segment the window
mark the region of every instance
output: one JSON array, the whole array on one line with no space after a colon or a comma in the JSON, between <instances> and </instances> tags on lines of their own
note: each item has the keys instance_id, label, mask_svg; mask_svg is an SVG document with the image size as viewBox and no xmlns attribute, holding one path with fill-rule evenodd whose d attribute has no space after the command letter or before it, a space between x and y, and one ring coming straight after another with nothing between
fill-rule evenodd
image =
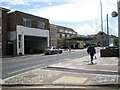
<instances>
[{"instance_id":1,"label":"window","mask_svg":"<svg viewBox=\"0 0 120 90\"><path fill-rule=\"evenodd\" d=\"M21 48L21 44L20 46L21 43L19 41L19 48Z\"/></svg>"},{"instance_id":2,"label":"window","mask_svg":"<svg viewBox=\"0 0 120 90\"><path fill-rule=\"evenodd\" d=\"M38 21L38 28L43 29L45 29L45 23L43 22Z\"/></svg>"},{"instance_id":3,"label":"window","mask_svg":"<svg viewBox=\"0 0 120 90\"><path fill-rule=\"evenodd\" d=\"M63 30L59 30L59 32L63 32Z\"/></svg>"},{"instance_id":4,"label":"window","mask_svg":"<svg viewBox=\"0 0 120 90\"><path fill-rule=\"evenodd\" d=\"M60 38L62 38L62 34L60 34Z\"/></svg>"},{"instance_id":5,"label":"window","mask_svg":"<svg viewBox=\"0 0 120 90\"><path fill-rule=\"evenodd\" d=\"M71 30L69 33L72 34Z\"/></svg>"},{"instance_id":6,"label":"window","mask_svg":"<svg viewBox=\"0 0 120 90\"><path fill-rule=\"evenodd\" d=\"M68 33L68 31L65 31L65 33Z\"/></svg>"},{"instance_id":7,"label":"window","mask_svg":"<svg viewBox=\"0 0 120 90\"><path fill-rule=\"evenodd\" d=\"M21 35L19 35L18 39L19 37L19 41L21 41Z\"/></svg>"},{"instance_id":8,"label":"window","mask_svg":"<svg viewBox=\"0 0 120 90\"><path fill-rule=\"evenodd\" d=\"M23 18L23 25L27 27L31 27L32 25L31 19Z\"/></svg>"},{"instance_id":9,"label":"window","mask_svg":"<svg viewBox=\"0 0 120 90\"><path fill-rule=\"evenodd\" d=\"M67 34L65 34L65 37L67 37Z\"/></svg>"},{"instance_id":10,"label":"window","mask_svg":"<svg viewBox=\"0 0 120 90\"><path fill-rule=\"evenodd\" d=\"M18 35L19 44L19 48L21 48L21 37L22 39L21 35Z\"/></svg>"}]
</instances>

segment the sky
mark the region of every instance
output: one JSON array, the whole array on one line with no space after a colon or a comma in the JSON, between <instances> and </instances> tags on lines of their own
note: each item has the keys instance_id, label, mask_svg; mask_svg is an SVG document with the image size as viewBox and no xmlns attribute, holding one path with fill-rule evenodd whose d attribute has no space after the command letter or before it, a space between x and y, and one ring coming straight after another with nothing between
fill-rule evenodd
<instances>
[{"instance_id":1,"label":"sky","mask_svg":"<svg viewBox=\"0 0 120 90\"><path fill-rule=\"evenodd\" d=\"M73 29L81 35L85 35L96 34L100 31L101 31L101 19L100 4L100 0L4 0L0 0L1 4L0 6L4 7L11 10L11 12L15 11L16 10L24 12L38 16L49 19L49 22L52 24L60 25L63 26L68 27ZM110 34L118 36L118 18L113 18L111 15L111 14L113 11L117 11L117 0L101 0L102 1L103 25L103 30L106 34L107 33L107 29L106 28L107 24L106 20L106 16L108 13L109 25L109 30Z\"/></svg>"}]
</instances>

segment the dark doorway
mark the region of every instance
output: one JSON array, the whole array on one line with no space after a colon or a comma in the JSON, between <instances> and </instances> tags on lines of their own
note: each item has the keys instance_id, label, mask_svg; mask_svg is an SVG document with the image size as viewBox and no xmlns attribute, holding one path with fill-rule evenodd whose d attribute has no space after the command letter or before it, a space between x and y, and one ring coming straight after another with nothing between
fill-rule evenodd
<instances>
[{"instance_id":1,"label":"dark doorway","mask_svg":"<svg viewBox=\"0 0 120 90\"><path fill-rule=\"evenodd\" d=\"M24 44L25 54L29 54L42 53L47 46L47 38L41 37L27 36L23 37L25 38Z\"/></svg>"},{"instance_id":2,"label":"dark doorway","mask_svg":"<svg viewBox=\"0 0 120 90\"><path fill-rule=\"evenodd\" d=\"M13 44L8 44L8 55L13 55Z\"/></svg>"}]
</instances>

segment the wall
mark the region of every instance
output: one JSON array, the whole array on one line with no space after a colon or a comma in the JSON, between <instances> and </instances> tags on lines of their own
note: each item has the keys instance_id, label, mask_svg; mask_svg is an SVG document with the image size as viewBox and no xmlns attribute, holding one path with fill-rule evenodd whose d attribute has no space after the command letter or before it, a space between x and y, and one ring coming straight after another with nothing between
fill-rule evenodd
<instances>
[{"instance_id":1,"label":"wall","mask_svg":"<svg viewBox=\"0 0 120 90\"><path fill-rule=\"evenodd\" d=\"M91 37L95 37L95 39L94 40L90 40L86 41L88 45L89 43L96 44L101 44L101 46L107 46L108 44L107 40L108 42L108 35L105 33L104 32L101 36L101 32L96 33L98 34L92 35L87 35Z\"/></svg>"},{"instance_id":2,"label":"wall","mask_svg":"<svg viewBox=\"0 0 120 90\"><path fill-rule=\"evenodd\" d=\"M57 46L57 30L52 28L50 28L50 46Z\"/></svg>"},{"instance_id":3,"label":"wall","mask_svg":"<svg viewBox=\"0 0 120 90\"><path fill-rule=\"evenodd\" d=\"M8 18L7 11L2 10L2 55L5 56L6 56L8 51L7 52L8 49L7 42L8 34L7 36L8 32L7 34L8 24L7 25L8 21Z\"/></svg>"},{"instance_id":4,"label":"wall","mask_svg":"<svg viewBox=\"0 0 120 90\"><path fill-rule=\"evenodd\" d=\"M84 41L79 41L79 48L82 48L80 49L84 48Z\"/></svg>"},{"instance_id":5,"label":"wall","mask_svg":"<svg viewBox=\"0 0 120 90\"><path fill-rule=\"evenodd\" d=\"M46 46L46 42L48 47L49 45L49 31L47 30L43 30L34 28L30 28L18 25L17 26L17 54L18 56L20 52L21 53L24 55L24 36L27 35L25 36L30 36L43 37L47 38L47 41L42 43L45 43L43 44L45 45L42 44L42 47ZM20 44L21 42L21 48L19 48L19 37L18 39L19 35L21 35L21 39ZM35 48L35 45L34 46Z\"/></svg>"},{"instance_id":6,"label":"wall","mask_svg":"<svg viewBox=\"0 0 120 90\"><path fill-rule=\"evenodd\" d=\"M41 17L36 16L22 12L18 11L16 11L12 13L9 13L9 31L17 30L16 29L16 25L23 25L23 18L26 18L31 19L32 23L32 28L38 28L38 21L44 22L45 24L45 30L49 30L49 20Z\"/></svg>"},{"instance_id":7,"label":"wall","mask_svg":"<svg viewBox=\"0 0 120 90\"><path fill-rule=\"evenodd\" d=\"M63 45L64 41L66 41L62 39L64 39L74 35L77 35L72 33L72 32L77 33L71 28L70 28L62 26L51 24L50 25L50 45L55 46L63 47ZM61 42L63 41L63 43Z\"/></svg>"}]
</instances>

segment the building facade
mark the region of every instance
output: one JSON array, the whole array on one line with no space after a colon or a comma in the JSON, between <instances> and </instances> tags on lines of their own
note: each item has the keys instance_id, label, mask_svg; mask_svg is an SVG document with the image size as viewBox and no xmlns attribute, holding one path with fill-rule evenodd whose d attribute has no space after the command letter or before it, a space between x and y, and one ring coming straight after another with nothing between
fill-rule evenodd
<instances>
[{"instance_id":1,"label":"building facade","mask_svg":"<svg viewBox=\"0 0 120 90\"><path fill-rule=\"evenodd\" d=\"M9 36L8 41L9 39L8 45L9 43L9 51L13 50L13 54L16 55L16 54L18 55L22 54L22 55L26 54L39 52L46 48L48 45L49 47L49 20L44 18L39 17L29 14L18 11L14 11L16 12L10 13L8 14L8 18L9 24L8 22L9 27L8 25Z\"/></svg>"},{"instance_id":2,"label":"building facade","mask_svg":"<svg viewBox=\"0 0 120 90\"><path fill-rule=\"evenodd\" d=\"M96 34L92 35L88 35L89 37L93 37L95 39L91 40L89 40L85 43L89 44L89 43L98 45L99 46L112 46L116 47L114 46L118 47L118 37L117 37L114 35L107 35L106 33L99 31L101 32L99 32Z\"/></svg>"},{"instance_id":3,"label":"building facade","mask_svg":"<svg viewBox=\"0 0 120 90\"><path fill-rule=\"evenodd\" d=\"M77 32L76 32L71 28L66 27L52 24L50 24L50 45L53 46L57 46L61 48L83 48L83 42L82 41L74 40L65 40L71 37L77 36ZM82 47L81 45L82 43Z\"/></svg>"},{"instance_id":4,"label":"building facade","mask_svg":"<svg viewBox=\"0 0 120 90\"><path fill-rule=\"evenodd\" d=\"M109 44L108 39L108 35L106 33L99 31L101 32L99 32L96 34L92 35L88 35L89 37L93 37L95 39L87 41L86 43L97 44L95 45L102 46L108 46L108 42Z\"/></svg>"},{"instance_id":5,"label":"building facade","mask_svg":"<svg viewBox=\"0 0 120 90\"><path fill-rule=\"evenodd\" d=\"M119 45L118 41L118 37L114 36L115 35L110 35L109 38L109 45L112 46L118 47Z\"/></svg>"},{"instance_id":6,"label":"building facade","mask_svg":"<svg viewBox=\"0 0 120 90\"><path fill-rule=\"evenodd\" d=\"M31 53L35 53L42 52L48 45L49 47L49 19L47 19L40 17L36 16L26 13L18 11L12 12L11 13L7 13L8 11L9 10L5 11L3 11L5 12L1 14L4 14L2 18L4 21L4 23L2 23L2 27L4 27L6 28L3 28L2 37L2 46L3 46L2 48L3 56L6 55L22 55Z\"/></svg>"},{"instance_id":7,"label":"building facade","mask_svg":"<svg viewBox=\"0 0 120 90\"><path fill-rule=\"evenodd\" d=\"M0 7L0 51L1 55L0 56L5 55L7 55L8 49L7 42L8 34L7 36L8 32L8 27L7 29L8 25L8 14L7 14L10 10Z\"/></svg>"}]
</instances>

